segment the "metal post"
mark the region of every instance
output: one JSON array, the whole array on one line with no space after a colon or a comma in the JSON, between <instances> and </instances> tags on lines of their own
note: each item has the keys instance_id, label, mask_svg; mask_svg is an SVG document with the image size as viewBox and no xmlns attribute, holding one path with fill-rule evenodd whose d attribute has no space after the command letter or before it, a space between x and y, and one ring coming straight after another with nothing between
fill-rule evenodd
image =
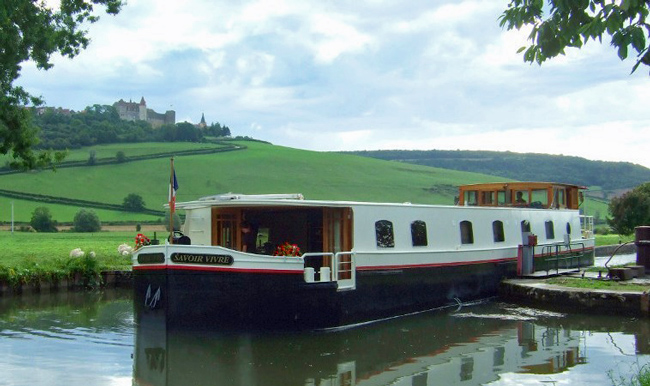
<instances>
[{"instance_id":1,"label":"metal post","mask_svg":"<svg viewBox=\"0 0 650 386\"><path fill-rule=\"evenodd\" d=\"M650 226L639 226L635 228L635 244L637 248L636 264L645 267L646 273L650 273Z\"/></svg>"}]
</instances>

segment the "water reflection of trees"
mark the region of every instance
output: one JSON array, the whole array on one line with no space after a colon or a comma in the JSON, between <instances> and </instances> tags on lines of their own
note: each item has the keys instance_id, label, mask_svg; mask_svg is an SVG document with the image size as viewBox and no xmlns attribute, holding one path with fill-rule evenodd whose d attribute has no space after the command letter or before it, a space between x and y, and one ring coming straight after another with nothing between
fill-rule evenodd
<instances>
[{"instance_id":1,"label":"water reflection of trees","mask_svg":"<svg viewBox=\"0 0 650 386\"><path fill-rule=\"evenodd\" d=\"M97 331L102 331L120 329L128 329L132 327L132 290L108 290L106 291L64 291L45 294L35 294L0 297L0 334L31 333L41 333L53 332L65 339L65 330L70 330L82 328Z\"/></svg>"}]
</instances>

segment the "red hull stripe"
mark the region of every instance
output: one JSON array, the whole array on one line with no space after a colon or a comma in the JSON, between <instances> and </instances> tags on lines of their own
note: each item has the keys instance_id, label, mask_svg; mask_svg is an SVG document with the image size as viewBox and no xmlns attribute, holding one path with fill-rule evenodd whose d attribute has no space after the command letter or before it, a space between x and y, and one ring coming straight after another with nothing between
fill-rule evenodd
<instances>
[{"instance_id":1,"label":"red hull stripe","mask_svg":"<svg viewBox=\"0 0 650 386\"><path fill-rule=\"evenodd\" d=\"M195 266L171 265L147 265L145 266L136 266L132 269L140 271L157 270L162 270L191 271L213 272L250 273L279 274L303 274L303 270L282 270L260 269L225 268L223 267Z\"/></svg>"}]
</instances>

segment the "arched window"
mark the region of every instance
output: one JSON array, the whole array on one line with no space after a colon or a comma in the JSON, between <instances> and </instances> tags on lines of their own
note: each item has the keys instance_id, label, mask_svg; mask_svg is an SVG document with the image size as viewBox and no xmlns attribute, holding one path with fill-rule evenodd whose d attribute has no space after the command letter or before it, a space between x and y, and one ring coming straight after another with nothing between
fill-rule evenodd
<instances>
[{"instance_id":1,"label":"arched window","mask_svg":"<svg viewBox=\"0 0 650 386\"><path fill-rule=\"evenodd\" d=\"M503 223L502 221L497 220L492 223L493 233L494 242L503 242L505 241L505 237Z\"/></svg>"},{"instance_id":2,"label":"arched window","mask_svg":"<svg viewBox=\"0 0 650 386\"><path fill-rule=\"evenodd\" d=\"M553 239L555 238L554 233L554 225L552 221L547 221L545 222L546 238L549 239Z\"/></svg>"},{"instance_id":3,"label":"arched window","mask_svg":"<svg viewBox=\"0 0 650 386\"><path fill-rule=\"evenodd\" d=\"M394 236L393 225L391 221L385 220L380 220L375 223L376 237L376 242L378 247L385 248L391 248L395 246L394 240Z\"/></svg>"},{"instance_id":4,"label":"arched window","mask_svg":"<svg viewBox=\"0 0 650 386\"><path fill-rule=\"evenodd\" d=\"M461 243L464 244L473 244L474 242L472 224L470 221L463 221L460 223Z\"/></svg>"},{"instance_id":5,"label":"arched window","mask_svg":"<svg viewBox=\"0 0 650 386\"><path fill-rule=\"evenodd\" d=\"M417 220L413 222L411 224L412 246L427 246L428 244L426 226L426 222L419 220Z\"/></svg>"},{"instance_id":6,"label":"arched window","mask_svg":"<svg viewBox=\"0 0 650 386\"><path fill-rule=\"evenodd\" d=\"M566 224L566 233L570 235L571 235L571 225L568 221Z\"/></svg>"},{"instance_id":7,"label":"arched window","mask_svg":"<svg viewBox=\"0 0 650 386\"><path fill-rule=\"evenodd\" d=\"M531 232L531 226L529 221L525 220L524 219L521 223L521 231L524 232Z\"/></svg>"}]
</instances>

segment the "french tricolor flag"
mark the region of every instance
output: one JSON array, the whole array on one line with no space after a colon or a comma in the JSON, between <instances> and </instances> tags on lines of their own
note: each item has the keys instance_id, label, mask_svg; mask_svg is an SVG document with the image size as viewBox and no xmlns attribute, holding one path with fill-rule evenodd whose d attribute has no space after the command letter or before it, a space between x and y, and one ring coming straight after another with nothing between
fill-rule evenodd
<instances>
[{"instance_id":1,"label":"french tricolor flag","mask_svg":"<svg viewBox=\"0 0 650 386\"><path fill-rule=\"evenodd\" d=\"M175 211L176 193L178 189L178 184L177 179L175 174L175 170L173 164L173 160L172 162L172 168L170 181L169 192L169 201L170 213L174 213Z\"/></svg>"}]
</instances>

